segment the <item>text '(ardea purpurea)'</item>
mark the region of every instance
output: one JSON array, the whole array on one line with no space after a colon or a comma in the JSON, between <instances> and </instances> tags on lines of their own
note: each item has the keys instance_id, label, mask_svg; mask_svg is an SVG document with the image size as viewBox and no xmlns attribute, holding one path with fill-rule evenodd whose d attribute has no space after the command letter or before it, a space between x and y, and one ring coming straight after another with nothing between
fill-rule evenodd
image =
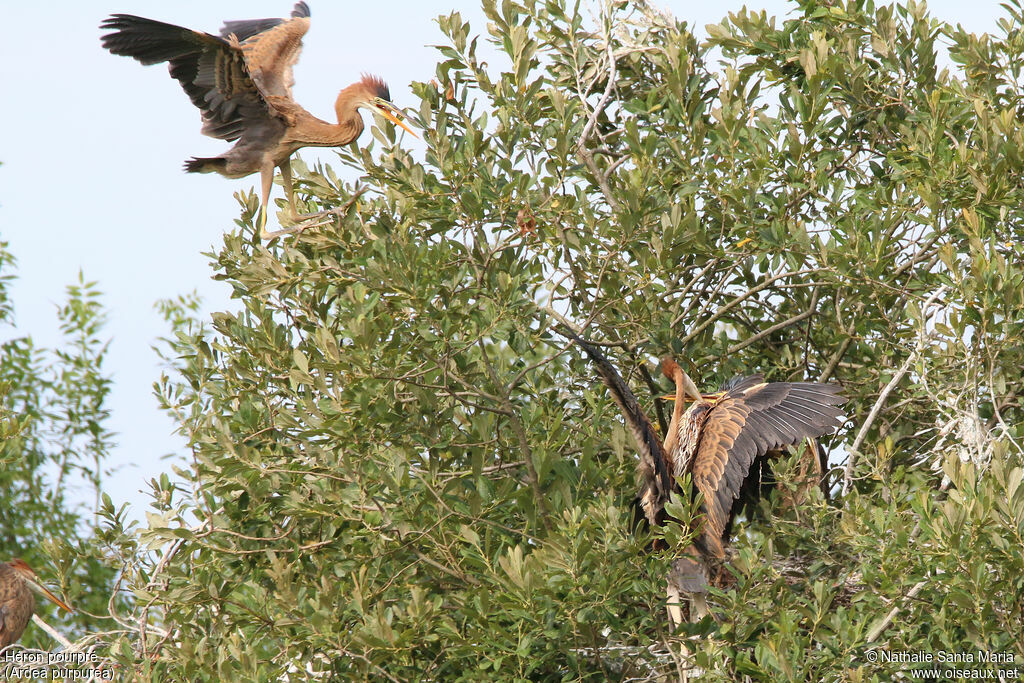
<instances>
[{"instance_id":1,"label":"text '(ardea purpurea)'","mask_svg":"<svg viewBox=\"0 0 1024 683\"><path fill-rule=\"evenodd\" d=\"M37 591L66 611L71 612L71 608L64 603L37 581L35 574L26 562L20 559L15 559L5 563L0 563L0 650L18 641L32 617L35 607L35 602L32 590Z\"/></svg>"},{"instance_id":2,"label":"text '(ardea purpurea)'","mask_svg":"<svg viewBox=\"0 0 1024 683\"><path fill-rule=\"evenodd\" d=\"M733 517L742 506L759 498L763 482L771 481L770 462L783 449L807 442L808 454L815 459L816 478L820 481L825 469L824 454L814 440L838 428L844 420L839 406L846 402L838 385L809 382L764 382L762 375L734 378L713 394L703 396L680 366L669 356L662 360L662 373L675 383L675 404L664 442L658 436L631 389L600 350L565 327L565 333L587 354L617 403L638 446L640 490L636 500L638 522L661 526L669 520L665 507L673 491L679 492L678 481L688 474L703 499L696 518L703 524L691 547L675 563L669 577L669 595L687 593L699 616L706 612L707 564L725 557ZM677 609L672 616L677 623L680 617ZM687 400L692 401L688 409L683 409Z\"/></svg>"},{"instance_id":3,"label":"text '(ardea purpurea)'","mask_svg":"<svg viewBox=\"0 0 1024 683\"><path fill-rule=\"evenodd\" d=\"M170 75L177 80L202 115L202 134L236 143L229 151L214 157L189 159L184 166L186 172L217 173L233 179L259 172L261 176L261 237L267 239L309 226L299 225L273 232L266 232L268 204L275 168L280 169L293 220L324 214L298 215L295 209L290 162L291 154L303 147L342 147L357 139L365 127L358 108L374 111L416 136L400 119L402 113L391 103L389 89L382 79L369 75L341 90L335 102L336 124L316 118L292 99L293 70L302 49L302 38L310 27L310 11L306 2L297 3L289 19L263 19L226 22L218 36L132 15L112 14L99 28L114 31L102 36L102 45L114 54L132 57L145 65L168 62Z\"/></svg>"}]
</instances>

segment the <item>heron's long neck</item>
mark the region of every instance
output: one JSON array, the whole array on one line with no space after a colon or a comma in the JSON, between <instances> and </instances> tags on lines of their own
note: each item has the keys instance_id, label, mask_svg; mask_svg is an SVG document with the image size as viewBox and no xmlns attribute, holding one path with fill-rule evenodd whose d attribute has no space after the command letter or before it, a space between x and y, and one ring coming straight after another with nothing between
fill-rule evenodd
<instances>
[{"instance_id":1,"label":"heron's long neck","mask_svg":"<svg viewBox=\"0 0 1024 683\"><path fill-rule=\"evenodd\" d=\"M339 141L335 144L340 145L349 144L361 134L364 128L364 122L358 108L359 102L363 96L361 92L355 88L351 86L342 90L336 99L335 108L338 123L334 128L338 131Z\"/></svg>"},{"instance_id":2,"label":"heron's long neck","mask_svg":"<svg viewBox=\"0 0 1024 683\"><path fill-rule=\"evenodd\" d=\"M287 141L296 148L309 146L326 147L344 146L356 139L362 131L364 126L358 111L346 119L335 124L324 121L306 112L299 118L298 125L288 132Z\"/></svg>"},{"instance_id":3,"label":"heron's long neck","mask_svg":"<svg viewBox=\"0 0 1024 683\"><path fill-rule=\"evenodd\" d=\"M361 134L364 128L364 122L357 108L359 94L347 88L340 92L335 104L338 123L332 123L319 119L298 105L293 106L291 113L295 120L286 132L283 144L291 152L302 147L313 146L328 147L343 146L349 144Z\"/></svg>"},{"instance_id":4,"label":"heron's long neck","mask_svg":"<svg viewBox=\"0 0 1024 683\"><path fill-rule=\"evenodd\" d=\"M678 434L680 422L684 413L685 395L683 375L681 370L677 368L674 373L674 379L676 386L675 398L673 412L664 444L665 450L670 460L674 459L676 449L678 442Z\"/></svg>"}]
</instances>

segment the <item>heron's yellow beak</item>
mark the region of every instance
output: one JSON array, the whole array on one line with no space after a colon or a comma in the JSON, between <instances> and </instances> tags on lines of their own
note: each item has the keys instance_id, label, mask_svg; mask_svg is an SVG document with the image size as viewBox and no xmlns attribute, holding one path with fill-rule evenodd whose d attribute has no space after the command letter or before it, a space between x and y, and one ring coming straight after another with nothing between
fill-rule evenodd
<instances>
[{"instance_id":1,"label":"heron's yellow beak","mask_svg":"<svg viewBox=\"0 0 1024 683\"><path fill-rule=\"evenodd\" d=\"M69 613L74 611L72 608L58 598L33 577L28 580L27 582L32 588Z\"/></svg>"},{"instance_id":2,"label":"heron's yellow beak","mask_svg":"<svg viewBox=\"0 0 1024 683\"><path fill-rule=\"evenodd\" d=\"M414 132L400 120L402 113L395 105L382 98L375 98L373 104L376 110L389 120L406 131L414 137L418 138Z\"/></svg>"},{"instance_id":3,"label":"heron's yellow beak","mask_svg":"<svg viewBox=\"0 0 1024 683\"><path fill-rule=\"evenodd\" d=\"M703 395L699 391L693 382L685 372L680 369L682 375L684 395L696 401L700 401L703 399Z\"/></svg>"},{"instance_id":4,"label":"heron's yellow beak","mask_svg":"<svg viewBox=\"0 0 1024 683\"><path fill-rule=\"evenodd\" d=\"M700 399L710 402L714 402L721 398L725 395L725 392L719 392L712 394L700 394ZM663 400L675 401L676 399L675 394L671 394L659 397ZM688 394L686 397L687 399L696 400L695 397Z\"/></svg>"}]
</instances>

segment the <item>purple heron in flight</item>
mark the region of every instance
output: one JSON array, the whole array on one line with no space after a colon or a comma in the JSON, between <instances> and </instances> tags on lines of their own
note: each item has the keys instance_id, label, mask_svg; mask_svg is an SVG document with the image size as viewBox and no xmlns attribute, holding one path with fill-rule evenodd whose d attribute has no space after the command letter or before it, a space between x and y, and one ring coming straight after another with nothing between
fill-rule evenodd
<instances>
[{"instance_id":1,"label":"purple heron in flight","mask_svg":"<svg viewBox=\"0 0 1024 683\"><path fill-rule=\"evenodd\" d=\"M114 54L132 57L146 66L167 61L170 72L202 114L202 134L236 143L229 151L215 157L190 159L184 163L185 172L217 173L230 178L240 178L258 172L261 176L261 238L268 239L308 226L300 225L273 232L266 232L268 202L276 167L280 169L293 220L322 214L298 215L295 209L290 162L291 155L300 148L345 146L357 139L365 127L359 108L373 110L415 136L400 119L401 113L390 101L389 87L379 77L367 75L340 91L335 103L337 124L315 118L292 98L293 70L302 49L302 38L310 27L310 11L306 2L298 2L288 19L263 19L226 22L218 36L132 15L114 14L101 23L100 29L113 31L102 36L102 45Z\"/></svg>"},{"instance_id":2,"label":"purple heron in flight","mask_svg":"<svg viewBox=\"0 0 1024 683\"><path fill-rule=\"evenodd\" d=\"M620 408L639 449L638 473L641 487L637 497L639 522L661 526L669 519L665 507L673 491L679 492L677 481L688 473L703 499L698 513L704 522L687 554L673 565L676 582L687 593L700 594L707 560L724 558L733 517L742 505L759 497L763 473L770 471L768 460L780 450L829 433L842 424L842 412L836 407L846 402L838 385L807 382L764 382L761 374L729 380L716 394L702 395L681 367L669 356L662 360L662 373L675 383L675 404L664 442L660 439L630 388L601 351L566 328L567 334L587 354ZM684 411L686 399L693 401Z\"/></svg>"},{"instance_id":3,"label":"purple heron in flight","mask_svg":"<svg viewBox=\"0 0 1024 683\"><path fill-rule=\"evenodd\" d=\"M18 641L34 613L35 601L31 591L36 590L67 612L73 610L38 582L32 569L22 559L14 559L5 563L0 563L0 650Z\"/></svg>"}]
</instances>

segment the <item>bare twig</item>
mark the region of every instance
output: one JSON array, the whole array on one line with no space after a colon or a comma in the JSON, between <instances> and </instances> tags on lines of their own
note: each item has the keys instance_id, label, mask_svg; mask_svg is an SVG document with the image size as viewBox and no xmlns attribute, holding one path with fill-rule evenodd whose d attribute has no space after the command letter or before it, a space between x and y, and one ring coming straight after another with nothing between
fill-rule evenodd
<instances>
[{"instance_id":1,"label":"bare twig","mask_svg":"<svg viewBox=\"0 0 1024 683\"><path fill-rule=\"evenodd\" d=\"M837 350L833 353L824 369L818 379L819 382L826 382L830 377L852 343L854 329L855 331L856 320L852 320L845 332L845 338ZM854 317L859 314L863 307L862 304L854 313Z\"/></svg>"},{"instance_id":2,"label":"bare twig","mask_svg":"<svg viewBox=\"0 0 1024 683\"><path fill-rule=\"evenodd\" d=\"M599 169L594 159L593 153L587 148L586 144L593 133L600 115L607 107L616 83L617 75L616 59L612 46L610 31L607 30L605 38L606 48L609 60L607 85L598 104L594 107L577 144L577 155L593 175L610 208L616 212L621 207L613 195L609 184L607 175ZM587 103L585 97L581 92L581 98L585 108Z\"/></svg>"},{"instance_id":3,"label":"bare twig","mask_svg":"<svg viewBox=\"0 0 1024 683\"><path fill-rule=\"evenodd\" d=\"M40 618L38 614L33 614L32 621L43 630L65 647L70 649L72 646L71 642L59 632Z\"/></svg>"},{"instance_id":4,"label":"bare twig","mask_svg":"<svg viewBox=\"0 0 1024 683\"><path fill-rule=\"evenodd\" d=\"M869 429L879 414L886 400L891 392L902 379L908 371L910 366L916 357L916 353L911 353L897 372L879 395L872 409L860 429L850 450L850 454L846 464L842 494L846 494L851 486L853 478L853 467L856 461L856 457Z\"/></svg>"},{"instance_id":5,"label":"bare twig","mask_svg":"<svg viewBox=\"0 0 1024 683\"><path fill-rule=\"evenodd\" d=\"M527 478L533 491L536 505L542 524L546 529L550 529L550 520L545 497L541 488L538 474L532 458L532 450L524 427L510 399L508 392L501 382L492 365L483 340L479 339L479 345L487 373L496 388L500 393L499 399L505 410L511 426L518 440L527 471Z\"/></svg>"},{"instance_id":6,"label":"bare twig","mask_svg":"<svg viewBox=\"0 0 1024 683\"><path fill-rule=\"evenodd\" d=\"M846 495L852 485L854 465L861 446L866 437L868 431L880 413L888 396L909 370L910 366L917 356L917 352L923 347L924 336L923 331L914 352L910 353L900 368L882 391L861 427L850 449L849 457L846 464L842 494ZM926 315L927 311L940 295L948 288L943 284L932 294L921 309L923 319Z\"/></svg>"},{"instance_id":7,"label":"bare twig","mask_svg":"<svg viewBox=\"0 0 1024 683\"><path fill-rule=\"evenodd\" d=\"M903 600L894 606L882 621L871 629L868 633L866 638L866 642L870 643L875 641L892 623L899 612L902 606L906 601L914 599L927 584L927 580L922 580L913 586L907 593Z\"/></svg>"},{"instance_id":8,"label":"bare twig","mask_svg":"<svg viewBox=\"0 0 1024 683\"><path fill-rule=\"evenodd\" d=\"M520 461L509 463L502 463L490 466L482 467L479 474L488 474L514 468L520 467L525 465L525 461ZM439 479L449 479L473 474L473 470L460 470L458 471L442 472L437 475Z\"/></svg>"},{"instance_id":9,"label":"bare twig","mask_svg":"<svg viewBox=\"0 0 1024 683\"><path fill-rule=\"evenodd\" d=\"M726 356L731 355L741 350L782 329L800 322L805 319L815 314L819 291L816 287L813 291L812 298L807 310L786 320L780 322L764 330L745 340L734 345L726 351Z\"/></svg>"},{"instance_id":10,"label":"bare twig","mask_svg":"<svg viewBox=\"0 0 1024 683\"><path fill-rule=\"evenodd\" d=\"M768 277L761 283L738 296L724 306L717 310L715 314L689 332L681 341L684 346L720 318L733 308L755 294L767 288L780 279L787 277L802 275L816 272L817 269L806 269L798 271L780 273L774 276Z\"/></svg>"}]
</instances>

